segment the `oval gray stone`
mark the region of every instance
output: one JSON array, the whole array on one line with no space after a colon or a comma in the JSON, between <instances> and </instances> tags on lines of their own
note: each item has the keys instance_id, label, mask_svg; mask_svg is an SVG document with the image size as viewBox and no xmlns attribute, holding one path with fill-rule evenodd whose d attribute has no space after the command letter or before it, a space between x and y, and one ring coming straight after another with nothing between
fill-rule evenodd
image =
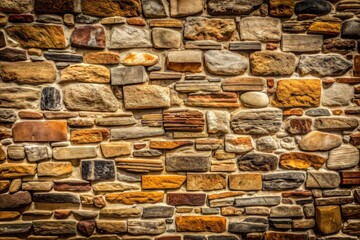
<instances>
[{"instance_id":1,"label":"oval gray stone","mask_svg":"<svg viewBox=\"0 0 360 240\"><path fill-rule=\"evenodd\" d=\"M204 54L205 58L205 64L209 72L213 74L222 75L238 75L243 74L246 70L248 66L248 62L246 58L238 54L225 50L209 50Z\"/></svg>"}]
</instances>

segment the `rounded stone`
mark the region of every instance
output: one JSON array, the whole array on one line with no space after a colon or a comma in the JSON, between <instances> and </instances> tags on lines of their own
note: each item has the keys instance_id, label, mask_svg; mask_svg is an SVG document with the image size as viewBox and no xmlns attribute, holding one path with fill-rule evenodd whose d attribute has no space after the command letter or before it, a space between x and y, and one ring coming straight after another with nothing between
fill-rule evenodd
<instances>
[{"instance_id":1,"label":"rounded stone","mask_svg":"<svg viewBox=\"0 0 360 240\"><path fill-rule=\"evenodd\" d=\"M269 98L267 95L267 94L259 92L246 92L240 96L240 99L242 103L245 107L256 108L260 108L267 107L269 103Z\"/></svg>"},{"instance_id":2,"label":"rounded stone","mask_svg":"<svg viewBox=\"0 0 360 240\"><path fill-rule=\"evenodd\" d=\"M242 74L246 71L248 64L248 62L246 58L240 55L226 50L222 51L216 50L212 50L208 51L204 54L205 58L205 64L209 72L213 74L224 75L237 75Z\"/></svg>"}]
</instances>

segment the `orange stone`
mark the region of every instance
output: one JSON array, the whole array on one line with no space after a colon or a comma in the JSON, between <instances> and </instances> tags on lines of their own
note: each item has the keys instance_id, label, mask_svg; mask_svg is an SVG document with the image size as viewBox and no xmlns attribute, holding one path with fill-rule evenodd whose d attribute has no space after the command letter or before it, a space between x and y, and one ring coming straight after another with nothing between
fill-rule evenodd
<instances>
[{"instance_id":1,"label":"orange stone","mask_svg":"<svg viewBox=\"0 0 360 240\"><path fill-rule=\"evenodd\" d=\"M312 166L316 169L318 169L327 161L324 157L314 154L299 152L291 152L289 153L285 153L280 156L280 160L279 163L281 168L286 169L306 169Z\"/></svg>"},{"instance_id":2,"label":"orange stone","mask_svg":"<svg viewBox=\"0 0 360 240\"><path fill-rule=\"evenodd\" d=\"M304 112L303 109L299 108L292 108L294 109L284 110L283 112L283 116L293 116L291 115L298 116L302 116Z\"/></svg>"},{"instance_id":3,"label":"orange stone","mask_svg":"<svg viewBox=\"0 0 360 240\"><path fill-rule=\"evenodd\" d=\"M143 18L137 17L132 17L134 18L129 18L127 19L127 23L130 25L145 26L146 24L145 20Z\"/></svg>"},{"instance_id":4,"label":"orange stone","mask_svg":"<svg viewBox=\"0 0 360 240\"><path fill-rule=\"evenodd\" d=\"M163 201L164 193L162 192L127 192L123 193L111 193L106 195L106 200L110 202L111 203L119 203L129 205L135 204L150 203L159 203Z\"/></svg>"},{"instance_id":5,"label":"orange stone","mask_svg":"<svg viewBox=\"0 0 360 240\"><path fill-rule=\"evenodd\" d=\"M85 54L84 59L85 62L91 64L101 64L105 65L110 64L108 65L115 64L119 64L120 62L120 57L118 53L112 52L93 52Z\"/></svg>"},{"instance_id":6,"label":"orange stone","mask_svg":"<svg viewBox=\"0 0 360 240\"><path fill-rule=\"evenodd\" d=\"M176 141L161 141L153 140L151 141L150 142L150 148L159 149L163 149L170 150L183 146L193 145L193 141L180 141L182 140Z\"/></svg>"},{"instance_id":7,"label":"orange stone","mask_svg":"<svg viewBox=\"0 0 360 240\"><path fill-rule=\"evenodd\" d=\"M308 33L322 34L325 35L333 35L335 36L339 34L341 30L341 21L337 22L328 22L316 21L312 23L308 29Z\"/></svg>"},{"instance_id":8,"label":"orange stone","mask_svg":"<svg viewBox=\"0 0 360 240\"><path fill-rule=\"evenodd\" d=\"M234 191L230 192L226 192L213 194L209 194L208 197L209 200L225 198L232 197L241 196L245 194L245 192L239 191Z\"/></svg>"},{"instance_id":9,"label":"orange stone","mask_svg":"<svg viewBox=\"0 0 360 240\"><path fill-rule=\"evenodd\" d=\"M28 176L32 176L35 175L36 171L36 164L26 164L8 163L4 163L0 165L0 179L10 179Z\"/></svg>"},{"instance_id":10,"label":"orange stone","mask_svg":"<svg viewBox=\"0 0 360 240\"><path fill-rule=\"evenodd\" d=\"M175 221L176 225L176 230L180 232L213 232L220 233L226 231L226 219L225 217L215 216L177 216Z\"/></svg>"},{"instance_id":11,"label":"orange stone","mask_svg":"<svg viewBox=\"0 0 360 240\"><path fill-rule=\"evenodd\" d=\"M18 116L22 119L42 119L43 117L43 113L38 112L29 110L22 110L18 112Z\"/></svg>"},{"instance_id":12,"label":"orange stone","mask_svg":"<svg viewBox=\"0 0 360 240\"><path fill-rule=\"evenodd\" d=\"M63 141L67 141L67 122L62 120L55 120L53 121L27 121L21 122L14 124L13 129L12 127L13 140L16 142L26 141L31 142L42 142Z\"/></svg>"},{"instance_id":13,"label":"orange stone","mask_svg":"<svg viewBox=\"0 0 360 240\"><path fill-rule=\"evenodd\" d=\"M103 143L100 145L102 153L103 154L105 158L109 158L114 157L128 155L131 153L131 144L127 142L117 142L119 143L114 142L112 143Z\"/></svg>"},{"instance_id":14,"label":"orange stone","mask_svg":"<svg viewBox=\"0 0 360 240\"><path fill-rule=\"evenodd\" d=\"M0 220L12 220L18 218L21 214L19 212L15 211L0 211Z\"/></svg>"},{"instance_id":15,"label":"orange stone","mask_svg":"<svg viewBox=\"0 0 360 240\"><path fill-rule=\"evenodd\" d=\"M176 175L145 175L143 176L142 177L142 189L173 189L180 188L185 181L186 180L186 176Z\"/></svg>"},{"instance_id":16,"label":"orange stone","mask_svg":"<svg viewBox=\"0 0 360 240\"><path fill-rule=\"evenodd\" d=\"M110 133L108 129L102 128L103 129L97 128L99 129L86 129L72 130L70 134L70 141L75 144L95 143L101 142L102 141L110 136Z\"/></svg>"}]
</instances>

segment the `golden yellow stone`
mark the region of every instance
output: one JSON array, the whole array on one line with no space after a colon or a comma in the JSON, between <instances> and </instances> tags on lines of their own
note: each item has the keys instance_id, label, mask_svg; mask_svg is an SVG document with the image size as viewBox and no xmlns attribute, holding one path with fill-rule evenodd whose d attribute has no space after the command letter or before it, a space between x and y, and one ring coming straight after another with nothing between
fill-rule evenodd
<instances>
[{"instance_id":1,"label":"golden yellow stone","mask_svg":"<svg viewBox=\"0 0 360 240\"><path fill-rule=\"evenodd\" d=\"M193 141L181 141L183 140L175 141L161 141L153 140L151 141L150 142L150 148L159 149L165 149L169 150L177 148L183 146L192 145L193 143Z\"/></svg>"},{"instance_id":2,"label":"golden yellow stone","mask_svg":"<svg viewBox=\"0 0 360 240\"><path fill-rule=\"evenodd\" d=\"M143 176L142 177L142 188L145 189L175 189L181 187L181 185L185 182L186 178L186 176L174 175L145 175Z\"/></svg>"},{"instance_id":3,"label":"golden yellow stone","mask_svg":"<svg viewBox=\"0 0 360 240\"><path fill-rule=\"evenodd\" d=\"M327 35L336 35L340 34L341 28L341 22L332 22L314 21L310 26L308 30L308 33L320 34Z\"/></svg>"},{"instance_id":4,"label":"golden yellow stone","mask_svg":"<svg viewBox=\"0 0 360 240\"><path fill-rule=\"evenodd\" d=\"M306 169L312 166L316 169L318 169L326 162L325 158L315 154L312 154L300 152L292 152L288 153L285 153L280 156L280 159L279 163L281 168L286 169Z\"/></svg>"},{"instance_id":5,"label":"golden yellow stone","mask_svg":"<svg viewBox=\"0 0 360 240\"><path fill-rule=\"evenodd\" d=\"M161 202L163 201L164 193L162 192L126 192L124 193L111 193L106 195L106 200L112 203L120 203L128 205L146 203L156 203Z\"/></svg>"},{"instance_id":6,"label":"golden yellow stone","mask_svg":"<svg viewBox=\"0 0 360 240\"><path fill-rule=\"evenodd\" d=\"M215 216L177 216L175 221L176 223L176 230L180 232L213 232L220 233L226 231L226 219L225 217Z\"/></svg>"},{"instance_id":7,"label":"golden yellow stone","mask_svg":"<svg viewBox=\"0 0 360 240\"><path fill-rule=\"evenodd\" d=\"M110 133L108 129L103 129L97 128L99 129L82 129L72 130L70 134L70 139L72 143L76 144L95 143L101 142L104 139L109 137Z\"/></svg>"},{"instance_id":8,"label":"golden yellow stone","mask_svg":"<svg viewBox=\"0 0 360 240\"><path fill-rule=\"evenodd\" d=\"M340 207L338 206L319 206L317 207L316 208L316 224L318 229L324 234L330 234L338 232L342 227L342 223Z\"/></svg>"},{"instance_id":9,"label":"golden yellow stone","mask_svg":"<svg viewBox=\"0 0 360 240\"><path fill-rule=\"evenodd\" d=\"M10 220L18 218L20 215L20 213L16 211L0 211L0 220Z\"/></svg>"},{"instance_id":10,"label":"golden yellow stone","mask_svg":"<svg viewBox=\"0 0 360 240\"><path fill-rule=\"evenodd\" d=\"M262 175L257 173L252 173L248 174L247 173L243 174L239 174L229 175L229 188L232 190L247 190L245 191L254 190L261 190L262 188Z\"/></svg>"},{"instance_id":11,"label":"golden yellow stone","mask_svg":"<svg viewBox=\"0 0 360 240\"><path fill-rule=\"evenodd\" d=\"M43 163L39 163L38 166L38 176L58 177L61 176L70 176L73 170L73 167L71 163L69 162L45 162Z\"/></svg>"},{"instance_id":12,"label":"golden yellow stone","mask_svg":"<svg viewBox=\"0 0 360 240\"><path fill-rule=\"evenodd\" d=\"M0 179L10 179L22 177L35 175L36 171L36 164L23 164L9 163L5 163L0 165Z\"/></svg>"}]
</instances>

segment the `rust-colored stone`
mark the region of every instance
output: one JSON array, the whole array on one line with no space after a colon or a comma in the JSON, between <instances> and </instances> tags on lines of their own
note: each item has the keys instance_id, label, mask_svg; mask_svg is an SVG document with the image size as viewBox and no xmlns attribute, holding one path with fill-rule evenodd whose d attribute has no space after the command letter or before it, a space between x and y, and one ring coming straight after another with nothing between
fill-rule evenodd
<instances>
[{"instance_id":1,"label":"rust-colored stone","mask_svg":"<svg viewBox=\"0 0 360 240\"><path fill-rule=\"evenodd\" d=\"M220 233L226 231L226 219L225 217L215 216L177 216L175 220L176 226L177 231L182 232L186 231L191 232L213 232Z\"/></svg>"},{"instance_id":2,"label":"rust-colored stone","mask_svg":"<svg viewBox=\"0 0 360 240\"><path fill-rule=\"evenodd\" d=\"M139 16L141 12L141 5L140 0L129 0L125 1L107 0L97 1L99 0L82 0L82 10L84 14L101 17L121 16L126 17Z\"/></svg>"},{"instance_id":3,"label":"rust-colored stone","mask_svg":"<svg viewBox=\"0 0 360 240\"><path fill-rule=\"evenodd\" d=\"M70 134L70 141L75 144L76 144L97 143L102 141L110 136L110 133L108 129L104 128L100 128L96 129L84 129L72 130Z\"/></svg>"},{"instance_id":4,"label":"rust-colored stone","mask_svg":"<svg viewBox=\"0 0 360 240\"><path fill-rule=\"evenodd\" d=\"M185 182L186 178L186 176L176 175L146 175L142 176L142 189L175 189L181 187L184 182Z\"/></svg>"},{"instance_id":5,"label":"rust-colored stone","mask_svg":"<svg viewBox=\"0 0 360 240\"><path fill-rule=\"evenodd\" d=\"M166 200L167 204L170 205L177 206L181 205L196 206L201 206L205 204L206 193L167 193Z\"/></svg>"},{"instance_id":6,"label":"rust-colored stone","mask_svg":"<svg viewBox=\"0 0 360 240\"><path fill-rule=\"evenodd\" d=\"M285 123L285 128L289 133L294 134L305 134L310 132L311 131L312 123L312 119L310 118L290 118L292 119L288 119Z\"/></svg>"},{"instance_id":7,"label":"rust-colored stone","mask_svg":"<svg viewBox=\"0 0 360 240\"><path fill-rule=\"evenodd\" d=\"M120 57L118 53L112 52L92 52L90 53L86 53L84 57L84 61L87 63L94 64L98 64L109 65L116 64L120 63Z\"/></svg>"},{"instance_id":8,"label":"rust-colored stone","mask_svg":"<svg viewBox=\"0 0 360 240\"><path fill-rule=\"evenodd\" d=\"M193 143L193 141L184 141L186 140L180 141L182 140L176 141L161 141L154 140L150 141L150 148L159 149L164 149L169 150L184 146L192 145Z\"/></svg>"},{"instance_id":9,"label":"rust-colored stone","mask_svg":"<svg viewBox=\"0 0 360 240\"><path fill-rule=\"evenodd\" d=\"M128 205L136 204L149 203L158 203L163 201L164 193L162 192L127 192L125 193L111 193L106 195L106 200L112 203L120 203Z\"/></svg>"},{"instance_id":10,"label":"rust-colored stone","mask_svg":"<svg viewBox=\"0 0 360 240\"><path fill-rule=\"evenodd\" d=\"M18 112L18 116L22 119L41 119L43 118L43 114L39 112L28 110L22 110Z\"/></svg>"}]
</instances>

